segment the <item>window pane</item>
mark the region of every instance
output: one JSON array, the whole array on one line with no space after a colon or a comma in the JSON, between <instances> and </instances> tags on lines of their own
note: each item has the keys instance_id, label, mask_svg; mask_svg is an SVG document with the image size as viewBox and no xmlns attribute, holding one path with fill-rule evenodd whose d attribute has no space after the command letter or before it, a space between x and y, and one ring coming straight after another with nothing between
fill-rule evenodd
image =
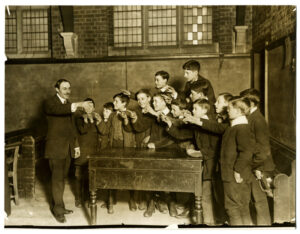
<instances>
[{"instance_id":1,"label":"window pane","mask_svg":"<svg viewBox=\"0 0 300 234\"><path fill-rule=\"evenodd\" d=\"M17 28L16 11L10 11L10 15L9 16L7 11L4 12L6 12L5 19L5 50L8 52L16 52L17 50Z\"/></svg>"},{"instance_id":2,"label":"window pane","mask_svg":"<svg viewBox=\"0 0 300 234\"><path fill-rule=\"evenodd\" d=\"M184 21L183 30L184 34L183 39L183 44L187 45L210 44L212 43L212 32L211 34L212 28L212 7L206 6L184 6L183 9L183 23Z\"/></svg>"},{"instance_id":3,"label":"window pane","mask_svg":"<svg viewBox=\"0 0 300 234\"><path fill-rule=\"evenodd\" d=\"M28 52L31 51L48 51L48 10L46 9L31 9L27 10L23 10L22 13L22 33L23 43L22 41L23 50Z\"/></svg>"},{"instance_id":4,"label":"window pane","mask_svg":"<svg viewBox=\"0 0 300 234\"><path fill-rule=\"evenodd\" d=\"M149 46L177 45L176 44L176 7L172 6L149 6L148 11L148 34Z\"/></svg>"},{"instance_id":5,"label":"window pane","mask_svg":"<svg viewBox=\"0 0 300 234\"><path fill-rule=\"evenodd\" d=\"M142 30L141 31L142 20L141 7L139 6L114 6L114 22L118 22L119 23L114 23L114 46L117 47L132 47L141 46L142 44L142 34L141 36Z\"/></svg>"}]
</instances>

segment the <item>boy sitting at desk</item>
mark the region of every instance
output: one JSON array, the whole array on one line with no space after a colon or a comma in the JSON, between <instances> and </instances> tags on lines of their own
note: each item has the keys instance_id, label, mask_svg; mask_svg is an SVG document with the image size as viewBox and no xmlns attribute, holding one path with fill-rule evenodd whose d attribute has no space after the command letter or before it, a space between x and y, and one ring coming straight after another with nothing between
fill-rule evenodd
<instances>
[{"instance_id":1,"label":"boy sitting at desk","mask_svg":"<svg viewBox=\"0 0 300 234\"><path fill-rule=\"evenodd\" d=\"M184 128L186 129L179 128L173 125L171 120L168 116L163 116L162 119L168 126L167 130L170 135L178 139L194 139L197 147L200 151L202 155L203 159L203 198L202 202L203 208L204 223L208 225L213 225L215 224L213 208L213 193L212 182L213 174L215 170L217 154L217 144L218 138L214 135L207 131L201 130L199 127L193 126L193 128ZM204 99L196 101L193 105L193 116L186 117L184 121L193 122L190 120L203 118L204 119L208 119L207 113L209 112L211 104L207 100ZM187 150L187 151L189 155L189 150Z\"/></svg>"}]
</instances>

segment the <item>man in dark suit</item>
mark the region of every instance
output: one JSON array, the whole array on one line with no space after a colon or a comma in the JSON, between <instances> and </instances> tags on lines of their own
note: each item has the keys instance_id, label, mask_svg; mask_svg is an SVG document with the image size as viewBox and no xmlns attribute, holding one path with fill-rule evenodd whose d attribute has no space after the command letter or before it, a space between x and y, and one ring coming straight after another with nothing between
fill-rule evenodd
<instances>
[{"instance_id":1,"label":"man in dark suit","mask_svg":"<svg viewBox=\"0 0 300 234\"><path fill-rule=\"evenodd\" d=\"M73 213L73 211L66 209L63 201L64 183L64 179L68 173L72 153L75 154L75 158L80 157L80 149L76 145L76 132L72 120L72 116L77 109L81 108L82 110L89 111L89 102L70 103L68 100L71 93L71 89L70 82L64 79L60 79L55 83L56 94L45 101L44 110L47 116L48 128L45 150L45 157L49 159L49 163L52 174L51 179L52 185L52 190L53 206L51 210L57 221L62 223L66 222L65 214Z\"/></svg>"}]
</instances>

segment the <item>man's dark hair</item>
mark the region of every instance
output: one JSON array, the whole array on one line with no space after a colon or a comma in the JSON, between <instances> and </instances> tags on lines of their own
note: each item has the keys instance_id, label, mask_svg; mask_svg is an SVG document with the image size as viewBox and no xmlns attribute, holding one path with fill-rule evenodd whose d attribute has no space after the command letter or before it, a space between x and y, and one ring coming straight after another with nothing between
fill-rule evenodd
<instances>
[{"instance_id":1,"label":"man's dark hair","mask_svg":"<svg viewBox=\"0 0 300 234\"><path fill-rule=\"evenodd\" d=\"M168 82L169 78L169 73L165 71L162 70L157 72L156 71L155 76L161 76L162 78L167 80Z\"/></svg>"},{"instance_id":2,"label":"man's dark hair","mask_svg":"<svg viewBox=\"0 0 300 234\"><path fill-rule=\"evenodd\" d=\"M95 103L93 99L91 98L87 98L83 101L89 101L93 103L93 104L95 108Z\"/></svg>"},{"instance_id":3,"label":"man's dark hair","mask_svg":"<svg viewBox=\"0 0 300 234\"><path fill-rule=\"evenodd\" d=\"M61 84L61 83L66 82L68 82L70 85L70 82L68 80L64 79L59 79L56 83L54 87L59 89Z\"/></svg>"},{"instance_id":4,"label":"man's dark hair","mask_svg":"<svg viewBox=\"0 0 300 234\"><path fill-rule=\"evenodd\" d=\"M260 92L257 90L253 88L249 88L251 89L242 90L244 91L240 92L240 96L242 97L246 97L247 98L252 102L253 102L256 107L260 102Z\"/></svg>"},{"instance_id":5,"label":"man's dark hair","mask_svg":"<svg viewBox=\"0 0 300 234\"><path fill-rule=\"evenodd\" d=\"M194 60L190 60L188 61L183 65L183 69L185 70L198 71L199 73L200 69L200 63L198 61Z\"/></svg>"},{"instance_id":6,"label":"man's dark hair","mask_svg":"<svg viewBox=\"0 0 300 234\"><path fill-rule=\"evenodd\" d=\"M108 109L112 111L114 110L114 106L112 102L108 102L104 104L103 107L104 108Z\"/></svg>"}]
</instances>

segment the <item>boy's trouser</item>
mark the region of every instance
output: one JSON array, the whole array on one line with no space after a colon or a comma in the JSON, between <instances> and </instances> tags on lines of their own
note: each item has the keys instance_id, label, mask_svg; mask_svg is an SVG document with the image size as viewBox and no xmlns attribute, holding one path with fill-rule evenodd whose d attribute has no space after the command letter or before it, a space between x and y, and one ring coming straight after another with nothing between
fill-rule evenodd
<instances>
[{"instance_id":1,"label":"boy's trouser","mask_svg":"<svg viewBox=\"0 0 300 234\"><path fill-rule=\"evenodd\" d=\"M259 185L259 183L253 175L253 177L251 185L251 193L253 201L255 207L256 215L256 219L257 225L271 225L271 220L268 202L267 197L265 192L263 192Z\"/></svg>"},{"instance_id":2,"label":"boy's trouser","mask_svg":"<svg viewBox=\"0 0 300 234\"><path fill-rule=\"evenodd\" d=\"M85 192L86 190L87 192L86 187L87 183L85 183L87 179L88 166L87 165L75 165L75 200L79 200L79 201L87 199L89 199L89 198Z\"/></svg>"},{"instance_id":3,"label":"boy's trouser","mask_svg":"<svg viewBox=\"0 0 300 234\"><path fill-rule=\"evenodd\" d=\"M202 205L203 210L204 224L208 224L211 225L215 224L214 214L213 209L213 200L212 185L212 181L210 180L204 180L202 183Z\"/></svg>"},{"instance_id":4,"label":"boy's trouser","mask_svg":"<svg viewBox=\"0 0 300 234\"><path fill-rule=\"evenodd\" d=\"M230 182L223 182L224 187L225 209L229 217L230 225L252 225L249 206L250 201L251 193L250 183L244 183L246 182L239 183L239 184L234 181Z\"/></svg>"}]
</instances>

